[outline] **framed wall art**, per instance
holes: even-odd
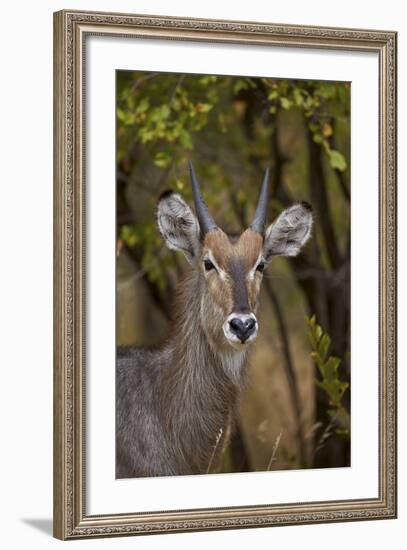
[[[54,534],[61,539],[255,527],[396,517],[396,32],[314,27],[73,11],[56,12],[54,22]]]

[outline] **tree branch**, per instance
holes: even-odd
[[[314,142],[311,131],[307,128],[307,137],[310,159],[310,184],[312,200],[316,208],[319,222],[322,228],[322,232],[326,247],[326,252],[329,258],[332,268],[336,268],[342,263],[333,227],[328,199],[324,182],[324,178],[322,166],[322,160],[321,156],[323,153],[321,146]]]
[[[286,376],[288,384],[296,422],[296,436],[300,459],[301,466],[307,465],[307,457],[301,410],[301,404],[296,375],[294,368],[289,344],[288,333],[284,317],[276,294],[269,280],[265,279],[263,283],[272,303],[277,322],[280,340],[282,344],[282,349]]]

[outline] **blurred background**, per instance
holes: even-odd
[[[350,466],[350,84],[345,82],[307,81],[261,78],[117,71],[117,345],[155,346],[163,342],[168,334],[174,289],[188,266],[183,256],[166,248],[155,224],[155,208],[160,192],[170,188],[177,191],[193,205],[186,160],[192,159],[206,200],[216,221],[227,233],[240,233],[248,224],[254,211],[265,167],[271,167],[270,222],[284,208],[302,199],[312,203],[315,219],[314,235],[298,258],[276,258],[265,273],[259,304],[260,333],[251,353],[249,381],[241,402],[237,428],[224,454],[220,471],[227,472]]]

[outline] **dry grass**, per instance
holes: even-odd
[[[267,471],[270,471],[273,463],[276,461],[276,456],[278,448],[279,447],[282,436],[282,430],[281,430],[278,435],[274,443],[271,456],[267,466]]]

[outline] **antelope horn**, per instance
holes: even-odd
[[[257,206],[253,220],[250,226],[252,230],[257,232],[263,234],[265,227],[266,222],[267,212],[269,193],[269,168],[266,168],[260,193]]]
[[[201,237],[203,237],[210,231],[218,228],[212,217],[205,202],[204,201],[201,193],[200,188],[194,169],[193,165],[191,161],[189,161],[189,165],[192,188],[195,207],[196,212],[201,232]]]

